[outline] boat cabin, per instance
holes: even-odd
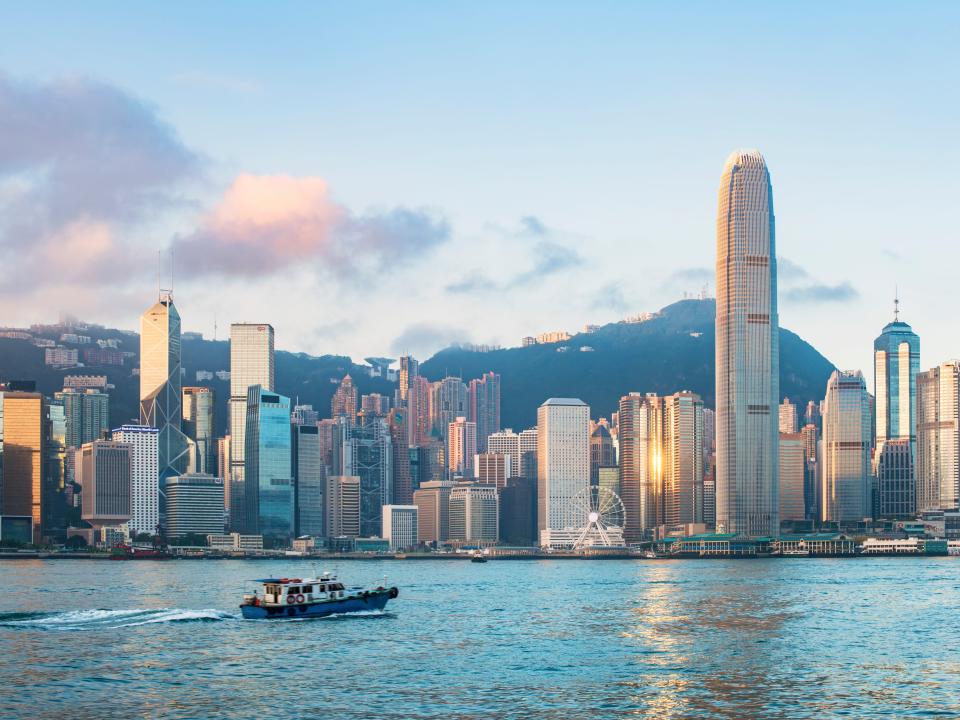
[[[264,585],[263,603],[273,605],[299,604],[344,598],[345,588],[335,577],[325,574],[320,578],[309,579],[291,578],[271,578],[257,580]]]

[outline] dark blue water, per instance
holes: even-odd
[[[618,717],[689,718],[960,717],[960,561],[943,559],[691,561],[496,561],[485,564],[431,561],[342,562],[334,568],[348,584],[380,584],[384,575],[402,590],[386,614],[307,621],[257,622],[239,620],[237,605],[246,579],[269,575],[302,576],[313,573],[313,563],[32,561],[0,562],[0,718],[44,718],[461,718],[528,717],[565,719]]]

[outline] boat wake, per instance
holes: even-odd
[[[129,627],[160,623],[212,622],[236,620],[238,616],[215,609],[201,609],[195,610],[176,608],[155,609],[108,610],[100,609],[53,612],[0,613],[0,627],[39,630],[73,630],[77,631]]]
[[[330,615],[309,617],[303,616],[275,618],[270,620],[271,623],[284,622],[311,622],[334,621],[362,620],[365,619],[396,618],[396,614],[383,610],[370,610],[366,611],[354,611],[343,613],[335,613]]]

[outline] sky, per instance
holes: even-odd
[[[521,336],[618,320],[714,287],[716,193],[725,158],[736,148],[759,148],[772,173],[780,275],[780,320],[840,367],[870,372],[872,340],[892,317],[898,287],[903,317],[920,334],[923,368],[959,356],[960,165],[959,4],[951,2],[883,3],[421,2],[6,3],[0,6],[0,263],[0,325],[52,322],[63,312],[112,326],[136,329],[140,313],[156,300],[159,252],[164,286],[172,284],[185,329],[225,338],[230,321],[272,322],[279,348],[321,354],[425,356],[454,341],[518,346]]]

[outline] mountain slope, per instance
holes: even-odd
[[[715,302],[711,300],[684,300],[667,307],[651,320],[637,324],[618,323],[606,325],[589,334],[579,334],[563,343],[480,352],[451,348],[442,351],[421,365],[421,373],[433,381],[441,378],[447,371],[469,379],[491,370],[500,374],[502,385],[501,420],[505,427],[523,428],[536,424],[536,408],[548,397],[579,397],[590,405],[592,416],[608,415],[617,409],[620,396],[632,391],[668,394],[682,390],[690,390],[702,395],[706,408],[714,406],[714,339]],[[794,333],[781,327],[781,396],[803,405],[810,399],[820,400],[834,366],[816,350]],[[559,346],[568,346],[567,352],[557,352]],[[590,352],[580,351],[584,346],[592,348]]]

